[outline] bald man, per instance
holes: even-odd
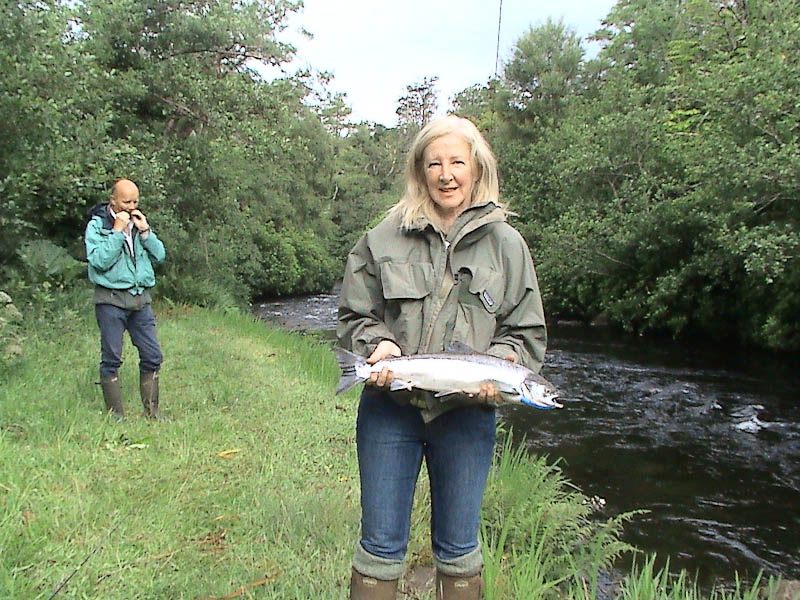
[[[163,357],[156,334],[155,318],[151,306],[150,290],[155,284],[154,266],[165,259],[165,247],[151,229],[146,217],[139,209],[139,189],[130,179],[119,179],[113,186],[109,202],[97,205],[89,211],[90,220],[86,228],[85,239],[89,278],[95,285],[94,300],[96,316],[101,335],[100,377],[106,409],[117,420],[125,419],[118,370],[122,364],[123,333],[127,330],[139,354],[140,393],[146,416],[156,419],[160,418],[158,376]]]

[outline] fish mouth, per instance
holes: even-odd
[[[548,394],[543,396],[541,400],[534,400],[531,398],[523,396],[519,399],[525,405],[542,410],[548,410],[556,408],[563,408],[563,404],[554,401],[558,398],[558,394]]]

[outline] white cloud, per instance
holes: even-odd
[[[401,3],[372,0],[304,0],[305,8],[290,19],[290,27],[282,38],[298,47],[295,64],[298,68],[308,66],[334,74],[333,89],[346,93],[355,120],[371,120],[390,126],[396,125],[396,100],[405,93],[407,85],[420,81],[425,77],[437,76],[441,110],[446,109],[450,96],[476,83],[484,83],[495,73],[499,10],[501,2],[485,0],[407,0]],[[548,17],[561,20],[584,38],[595,30],[614,4],[614,0],[562,0],[558,3],[542,0],[503,0],[500,36],[500,61],[509,58],[514,43],[528,27],[544,23]],[[301,27],[315,35],[313,40],[303,39],[296,31]]]

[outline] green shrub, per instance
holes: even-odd
[[[22,353],[23,349],[22,345],[23,339],[20,326],[23,319],[23,315],[14,305],[10,296],[5,291],[0,291],[0,368],[11,365]]]

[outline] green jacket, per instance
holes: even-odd
[[[367,357],[382,339],[394,340],[405,355],[442,351],[455,341],[467,344],[477,351],[503,358],[513,351],[523,365],[538,372],[543,364],[546,344],[546,325],[535,271],[527,245],[519,233],[505,221],[504,212],[492,203],[470,208],[459,216],[446,237],[426,222],[411,230],[402,230],[397,216],[390,216],[361,238],[349,255],[341,292],[338,316],[337,336],[340,346]]]
[[[91,219],[87,225],[85,235],[86,252],[89,265],[88,272],[90,281],[102,287],[117,290],[127,290],[136,297],[155,285],[155,274],[152,266],[159,263],[165,259],[165,246],[152,230],[144,239],[134,226],[133,233],[133,255],[129,250],[122,233],[112,230],[113,222],[107,209],[107,204],[94,206],[90,213]]]

